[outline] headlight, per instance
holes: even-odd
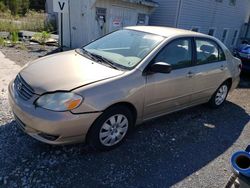
[[[35,103],[36,106],[44,108],[49,110],[56,111],[68,111],[72,110],[76,108],[82,103],[83,99],[81,96],[70,92],[57,92],[59,93],[48,94],[42,95]]]

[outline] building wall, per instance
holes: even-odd
[[[132,25],[136,25],[137,18],[139,13],[150,14],[151,9],[147,6],[135,4],[119,0],[70,0],[69,12],[68,14],[64,14],[63,19],[63,42],[65,46],[70,48],[74,48],[82,46],[99,37],[112,31],[109,26],[112,24],[112,7],[116,7],[119,11],[119,7],[122,13],[126,15],[131,22],[122,26]],[[96,19],[96,7],[106,8],[106,19],[104,24],[101,29],[100,24]],[[60,18],[59,21],[60,24]]]
[[[177,12],[179,5],[179,1],[177,0],[154,0],[159,3],[159,7],[157,7],[150,17],[150,25],[165,26],[171,27],[175,27],[176,21]]]
[[[215,28],[215,37],[222,39],[224,29],[228,29],[228,34],[224,43],[230,48],[233,48],[232,42],[235,31],[238,30],[238,37],[243,24],[249,16],[250,12],[250,0],[236,0],[236,5],[234,6],[229,4],[229,0],[224,0],[221,2],[214,0],[176,0],[174,4],[172,0],[158,0],[158,1],[162,7],[167,7],[169,2],[170,6],[175,8],[171,8],[170,13],[165,13],[164,10],[156,9],[156,13],[152,15],[150,23],[153,25],[162,25],[176,27],[190,30],[193,27],[199,27],[199,32],[207,34],[210,28]],[[168,7],[165,11],[168,11]],[[166,15],[169,18],[165,18]],[[176,15],[172,14],[175,12]]]

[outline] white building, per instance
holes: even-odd
[[[118,29],[122,27],[134,25],[147,25],[149,20],[149,16],[154,9],[158,4],[150,0],[69,0],[68,8],[68,12],[63,14],[62,26],[63,26],[61,31],[61,14],[59,14],[59,35],[62,36],[63,42],[63,46],[66,48],[74,48],[82,46],[99,37],[103,35]]]
[[[174,27],[197,31],[203,33],[212,35],[218,38],[226,44],[229,48],[233,48],[236,44],[241,33],[242,28],[244,23],[248,22],[250,14],[250,0],[154,0],[159,3],[159,6],[152,15],[150,19],[150,25],[156,25]]]

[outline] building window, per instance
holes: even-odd
[[[228,34],[228,29],[224,29],[223,32],[222,39],[220,40],[224,43],[226,43],[227,38]]]
[[[235,30],[232,41],[231,45],[234,46],[235,46],[235,45],[237,41],[239,31],[237,30]]]
[[[236,0],[229,0],[229,5],[234,6],[236,5]]]
[[[213,36],[215,36],[215,28],[210,28],[208,32],[208,35]]]
[[[200,28],[198,27],[193,27],[192,26],[191,31],[198,32],[200,31]]]
[[[137,25],[146,25],[146,14],[143,14],[139,13],[138,16]]]

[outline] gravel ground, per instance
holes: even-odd
[[[203,105],[168,115],[145,123],[138,127],[133,134],[131,134],[123,145],[112,151],[104,153],[95,152],[83,144],[67,146],[52,146],[41,143],[31,138],[18,129],[9,109],[6,97],[6,91],[3,90],[0,101],[0,187],[132,187],[188,187],[192,188],[197,187],[222,187],[227,181],[231,173],[229,160],[232,153],[238,150],[243,149],[250,143],[250,77],[246,74],[242,80],[239,88],[229,95],[228,100],[222,108],[215,110],[210,109]],[[0,56],[0,67],[7,61],[4,57]],[[3,76],[0,73],[0,79],[4,80]],[[9,58],[14,59],[11,55],[8,55]],[[2,83],[7,83],[7,79]],[[16,70],[20,69],[17,65]]]
[[[43,56],[51,54],[59,51],[58,47],[52,46],[42,46],[38,44],[34,43],[27,43],[23,45],[17,45],[14,47],[1,47],[0,45],[0,51],[8,58],[13,61],[18,65],[22,66],[31,61]]]

